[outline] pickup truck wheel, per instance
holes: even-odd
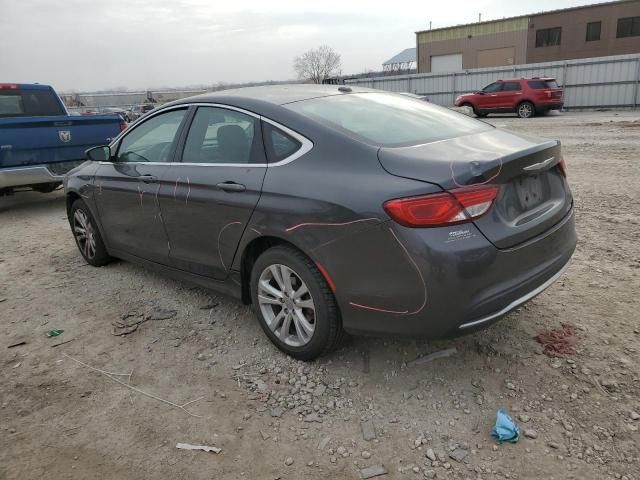
[[[112,260],[107,251],[95,222],[87,206],[82,200],[79,199],[74,201],[70,211],[69,220],[76,244],[83,257],[90,265],[98,267],[105,265]]]

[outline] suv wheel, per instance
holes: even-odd
[[[535,107],[531,102],[525,101],[521,103],[520,103],[517,108],[517,113],[520,118],[529,118],[535,115]]]
[[[280,350],[297,359],[306,361],[311,360],[333,349],[339,345],[342,335],[342,323],[335,299],[322,274],[310,259],[300,252],[288,246],[276,246],[264,252],[256,261],[252,268],[250,286],[253,307],[261,326],[269,338]]]

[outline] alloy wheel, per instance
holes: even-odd
[[[290,346],[299,347],[306,345],[311,341],[316,327],[316,312],[314,302],[308,287],[299,275],[290,267],[280,264],[272,264],[263,270],[258,281],[258,301],[261,313],[268,327],[281,341]]]
[[[74,212],[73,221],[73,231],[80,250],[87,259],[94,259],[96,252],[96,238],[93,226],[87,215],[83,210],[78,209]]]
[[[524,118],[528,118],[532,116],[533,112],[533,108],[531,104],[529,103],[524,103],[519,106],[518,111],[520,117]]]

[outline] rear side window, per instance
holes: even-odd
[[[215,107],[199,107],[189,129],[183,152],[182,161],[188,163],[241,164],[262,163],[264,153],[260,154],[262,148],[259,133],[259,120],[249,115],[233,110]]]
[[[503,85],[503,91],[519,91],[521,90],[521,86],[520,82],[505,82]]]
[[[65,111],[54,92],[49,90],[21,90],[23,91],[0,92],[0,117],[40,116],[56,116],[65,115]]]
[[[272,163],[284,160],[292,155],[301,148],[302,144],[290,135],[269,123],[263,122],[263,129],[266,148],[269,160]]]
[[[528,81],[528,86],[533,89],[554,89],[558,88],[558,83],[554,80],[531,80],[533,81]]]
[[[399,95],[384,93],[356,93],[329,96],[294,102],[283,106],[354,138],[377,146],[396,147],[422,144],[488,130],[494,127],[461,114],[426,102],[421,102]]]

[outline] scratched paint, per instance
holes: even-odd
[[[251,228],[252,231],[256,233],[256,234],[260,236],[262,235],[261,232],[254,228]]]
[[[217,243],[219,258],[222,266],[224,270],[228,270],[224,262],[221,251],[220,244],[221,237],[224,231],[229,227],[233,225],[242,225],[242,222],[238,221],[234,221],[229,223],[224,226],[223,226],[218,235]]]
[[[191,190],[190,179],[187,175],[186,179],[187,183],[187,187],[188,187],[186,196],[185,200],[185,204],[188,204],[189,199]]]
[[[404,245],[399,239],[393,230],[389,228],[390,232],[403,251],[405,255],[409,260],[419,276],[424,289],[423,301],[420,307],[414,311],[405,310],[401,311],[397,311],[351,302],[348,303],[354,307],[383,313],[387,313],[404,316],[411,316],[420,313],[426,306],[428,296],[426,283],[422,273],[417,264]]]
[[[290,232],[300,228],[314,226],[345,226],[358,223],[371,221],[375,221],[379,222],[380,220],[377,218],[367,218],[361,219],[345,222],[339,223],[317,223],[313,222],[301,223],[290,227],[285,230],[286,232]]]
[[[176,197],[177,193],[178,185],[181,179],[181,177],[178,177],[176,180],[173,192],[173,194],[174,202],[177,198]]]
[[[141,190],[140,186],[139,184],[137,188],[138,190],[138,194],[140,201],[140,205],[142,209],[143,206],[143,200],[144,190]]]

